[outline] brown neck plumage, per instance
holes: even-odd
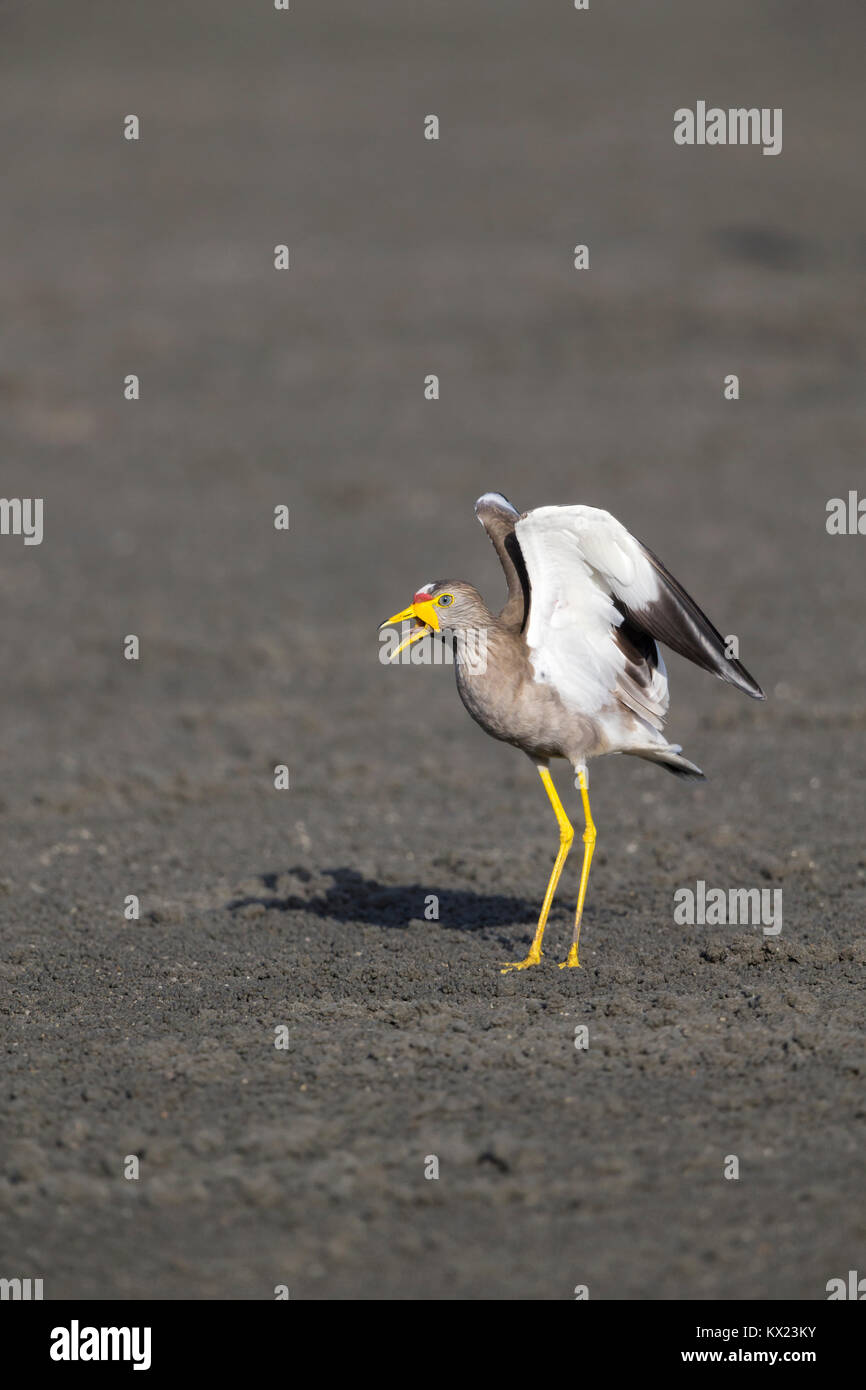
[[[499,616],[499,621],[509,630],[522,631],[528,616],[529,598],[529,585],[524,561],[514,530],[514,516],[504,512],[498,514],[492,512],[485,517],[485,527],[498,556],[506,578],[508,590],[507,600]]]

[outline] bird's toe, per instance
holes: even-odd
[[[560,969],[569,968],[581,968],[576,949],[573,944],[566,959],[558,965]]]
[[[525,960],[518,962],[513,962],[505,963],[501,970],[502,975],[508,973],[512,970],[521,970],[539,964],[541,952],[536,955],[530,953]]]

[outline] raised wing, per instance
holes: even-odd
[[[508,595],[505,605],[498,619],[507,627],[520,632],[525,625],[529,604],[529,585],[524,560],[514,534],[520,514],[502,494],[486,493],[475,503],[475,514],[487,533],[495,549],[503,569],[508,587]]]
[[[753,697],[764,698],[762,690],[739,662],[726,656],[724,638],[659,560],[607,512],[586,506],[535,508],[516,523],[515,532],[524,556],[531,589],[531,603],[527,637],[537,678],[555,684],[562,695],[595,707],[601,692],[615,689],[630,707],[644,702],[656,727],[668,704],[663,662],[650,644],[659,641]]]

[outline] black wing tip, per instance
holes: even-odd
[[[739,662],[729,661],[725,670],[721,673],[722,677],[752,698],[759,701],[765,701],[768,696],[745,668]]]
[[[740,662],[726,653],[726,641],[694,600],[649,547],[638,541],[645,554],[667,588],[653,606],[659,609],[659,620],[651,624],[646,621],[648,613],[634,613],[635,620],[645,626],[653,637],[681,655],[715,674],[756,700],[766,700],[764,691]]]

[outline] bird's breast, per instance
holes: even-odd
[[[592,720],[566,707],[553,686],[538,681],[522,646],[509,662],[501,657],[488,661],[485,669],[475,669],[458,661],[456,672],[458,691],[469,714],[491,736],[521,748],[532,756],[547,757],[562,756],[574,761],[591,753],[598,742],[598,733]]]

